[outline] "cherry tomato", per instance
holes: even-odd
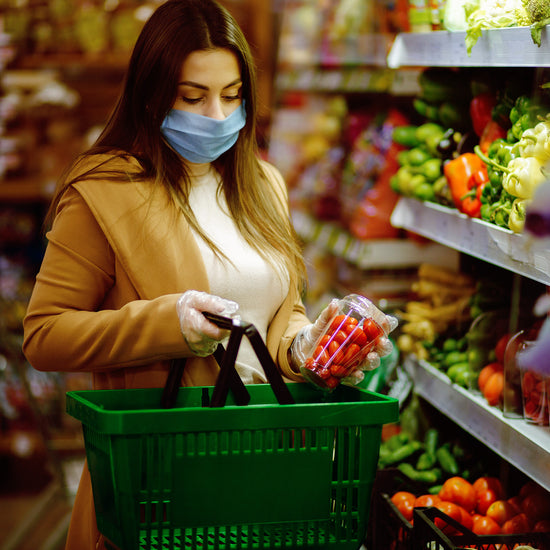
[[[333,338],[330,334],[327,333],[321,338],[318,345],[324,348],[325,347],[330,343]]]
[[[344,355],[338,342],[334,341],[331,341],[328,347],[328,352],[333,362],[334,363],[338,363],[338,364],[342,363],[342,358],[343,360]]]
[[[476,534],[481,535],[493,535],[501,533],[501,528],[496,521],[493,520],[493,519],[483,515],[476,515],[473,519],[472,531]]]
[[[349,317],[343,314],[338,314],[332,321],[329,328],[330,332],[334,333],[335,332],[339,330],[344,324]]]
[[[352,331],[349,333],[350,341],[356,344],[360,347],[362,347],[367,344],[367,337],[363,329],[358,326],[354,326]]]
[[[342,364],[346,366],[352,366],[357,359],[360,349],[359,345],[354,343],[348,345],[342,359]]]
[[[363,323],[363,330],[369,342],[374,341],[383,334],[383,332],[376,322],[371,319],[365,319]]]
[[[443,484],[438,494],[439,497],[444,501],[452,502],[461,506],[468,512],[471,513],[476,507],[477,499],[476,492],[472,484],[465,479],[459,476],[455,476],[446,480]]]
[[[391,497],[391,501],[407,521],[411,521],[413,517],[413,509],[416,498],[414,494],[406,491],[398,491]]]
[[[348,337],[347,333],[343,330],[339,330],[334,333],[332,337],[332,341],[334,341],[338,343],[339,344],[343,344],[348,338]]]

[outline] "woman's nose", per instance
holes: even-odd
[[[222,120],[226,118],[222,105],[220,101],[214,100],[207,105],[207,110],[205,114],[207,117],[219,120]]]

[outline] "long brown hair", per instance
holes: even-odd
[[[168,0],[157,8],[145,24],[134,47],[125,76],[122,91],[104,129],[94,145],[80,157],[80,162],[94,155],[105,154],[134,157],[139,162],[140,172],[131,176],[154,181],[153,188],[164,185],[172,201],[179,207],[194,230],[199,233],[217,254],[222,254],[200,228],[189,206],[188,197],[191,183],[184,164],[179,156],[165,141],[159,127],[175,101],[182,64],[192,51],[222,48],[232,51],[240,63],[242,85],[242,97],[245,102],[246,122],[235,145],[213,163],[222,176],[224,194],[230,211],[243,237],[268,261],[282,261],[293,280],[305,285],[306,273],[299,241],[293,229],[280,193],[276,192],[270,184],[258,158],[256,135],[256,116],[257,108],[255,67],[251,51],[242,31],[230,13],[214,0]],[[87,177],[115,179],[128,177],[120,172],[112,172],[108,162],[87,172],[64,178],[55,193],[47,218],[50,223],[64,190],[77,180]]]

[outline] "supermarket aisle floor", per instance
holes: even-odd
[[[64,491],[58,482],[54,481],[38,494],[0,494],[0,549],[5,550],[63,550],[74,496],[83,466],[83,459],[79,458],[63,463],[68,490]]]

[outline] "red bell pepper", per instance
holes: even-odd
[[[475,133],[480,137],[489,121],[492,119],[492,111],[497,102],[496,97],[493,93],[487,92],[475,96],[471,99],[469,109],[473,128]]]
[[[497,122],[491,119],[487,124],[484,129],[481,135],[479,143],[481,151],[486,154],[489,149],[490,145],[497,139],[505,139],[507,135],[507,131]]]
[[[487,169],[485,164],[475,153],[465,153],[450,161],[444,165],[444,174],[447,179],[455,207],[460,211],[471,217],[480,217],[481,201],[480,199],[483,188],[488,181]]]

